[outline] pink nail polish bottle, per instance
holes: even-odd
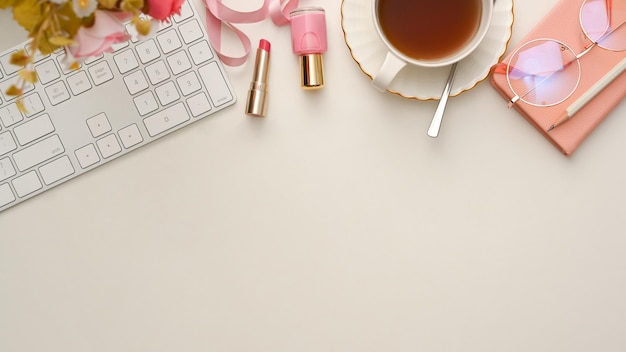
[[[305,89],[318,89],[324,87],[323,60],[323,55],[327,50],[327,36],[325,12],[324,9],[317,7],[308,7],[294,10],[290,13],[291,19],[291,29],[293,53],[300,56],[301,76],[301,86]]]

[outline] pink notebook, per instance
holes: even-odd
[[[620,76],[612,82],[599,94],[568,121],[548,133],[546,131],[563,111],[626,56],[626,52],[614,52],[596,46],[588,53],[580,58],[581,70],[581,77],[579,85],[575,92],[565,101],[555,106],[547,107],[537,107],[519,101],[513,107],[532,124],[556,147],[567,156],[571,155],[599,124],[626,95],[626,73]],[[569,45],[576,53],[580,53],[589,42],[584,35],[580,24],[579,17],[582,0],[560,0],[518,45],[520,46],[533,39],[540,38],[550,38],[559,40]],[[495,71],[491,76],[490,80],[495,89],[504,97],[507,102],[514,96],[507,82],[506,75]],[[511,52],[501,62],[508,63],[510,56],[517,48],[512,48]]]

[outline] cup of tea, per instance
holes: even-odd
[[[408,64],[422,67],[438,67],[450,65],[463,59],[473,52],[484,37],[490,25],[493,11],[493,0],[371,0],[375,27],[387,50],[385,59],[381,67],[374,75],[372,83],[378,90],[385,91],[400,71]]]

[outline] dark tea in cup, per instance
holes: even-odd
[[[385,91],[396,75],[408,64],[423,67],[439,67],[451,65],[463,59],[472,53],[484,38],[489,28],[493,11],[493,0],[370,0],[372,4],[372,11],[375,29],[388,50],[380,69],[374,74],[372,83],[378,90]]]
[[[392,45],[399,51],[409,57],[420,60],[434,60],[451,56],[469,43],[479,28],[482,12],[482,0],[378,0],[378,18],[382,31]]]

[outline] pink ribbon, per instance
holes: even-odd
[[[251,51],[251,43],[249,38],[245,33],[235,26],[235,24],[250,23],[254,23],[262,21],[269,16],[276,26],[286,25],[290,22],[289,13],[293,10],[297,8],[299,0],[264,0],[263,4],[259,9],[248,12],[242,12],[234,10],[222,4],[222,0],[203,0],[206,8],[206,27],[210,41],[218,56],[225,65],[232,66],[239,66],[245,63]],[[226,55],[222,51],[221,38],[223,25],[235,33],[241,42],[244,49],[244,55],[239,57]]]

